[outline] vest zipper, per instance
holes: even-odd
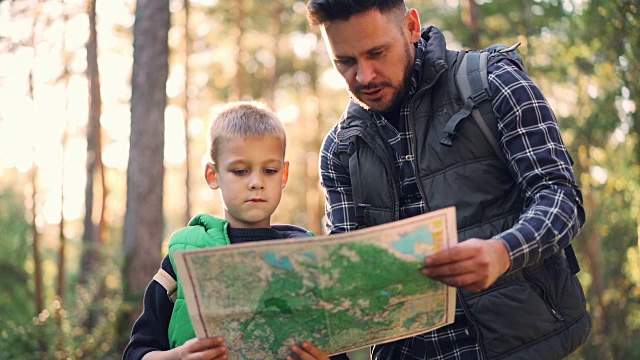
[[[555,306],[548,293],[545,287],[539,282],[532,277],[526,269],[523,269],[522,272],[525,278],[529,281],[534,284],[542,290],[543,298],[544,302],[553,317],[554,316],[557,320],[564,322],[564,318],[555,308]]]
[[[457,291],[456,293],[457,297],[466,316],[469,324],[474,328],[476,336],[476,340],[481,353],[484,358],[485,356],[485,351],[483,343],[481,334],[476,324],[473,320],[467,307],[463,297]]]
[[[442,69],[434,78],[432,82],[426,86],[418,90],[411,99],[409,106],[408,124],[411,135],[409,139],[412,155],[411,162],[414,169],[417,187],[425,205],[426,212],[430,211],[429,202],[423,188],[421,178],[419,175],[419,170],[417,158],[417,149],[415,139],[417,135],[414,128],[414,117],[412,116],[414,113],[413,109],[415,101],[425,92],[433,86],[433,85],[447,69]]]

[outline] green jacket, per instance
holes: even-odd
[[[201,214],[196,216],[189,222],[188,226],[176,231],[172,236],[169,245],[169,255],[172,267],[176,269],[174,261],[173,254],[176,251],[192,250],[196,249],[229,245],[230,241],[227,232],[228,222],[205,214]],[[177,292],[177,298],[175,299],[174,306],[168,330],[169,336],[170,347],[174,348],[183,344],[188,340],[194,338],[195,334],[188,312],[178,272],[176,270]]]
[[[172,236],[169,245],[169,255],[173,269],[176,269],[173,256],[175,251],[181,251],[229,245],[231,243],[228,234],[228,221],[216,218],[210,215],[205,214],[201,214],[196,216],[189,222],[188,226],[177,231]],[[188,312],[178,272],[176,270],[176,284],[177,288],[175,293],[174,306],[169,326],[168,332],[170,347],[173,348],[180,346],[190,339],[195,338],[195,333]],[[276,230],[282,234],[284,238],[305,237],[314,235],[301,228],[291,225],[272,225],[272,229]],[[170,289],[165,286],[170,293]]]

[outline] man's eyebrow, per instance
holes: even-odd
[[[380,44],[382,45],[378,45],[366,50],[363,54],[369,54],[374,52],[378,52],[386,49],[390,45],[386,44]],[[332,60],[334,61],[339,60],[349,59],[353,59],[357,56],[345,55],[337,55],[335,53]]]

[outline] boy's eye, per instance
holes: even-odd
[[[232,173],[239,176],[246,174],[248,171],[244,169],[234,169],[236,170],[232,170]]]
[[[275,174],[279,171],[276,169],[266,169],[264,170],[265,174]]]

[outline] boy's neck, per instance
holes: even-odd
[[[226,229],[231,243],[239,243],[264,240],[279,239],[283,237],[281,233],[271,228],[234,228],[230,226]]]

